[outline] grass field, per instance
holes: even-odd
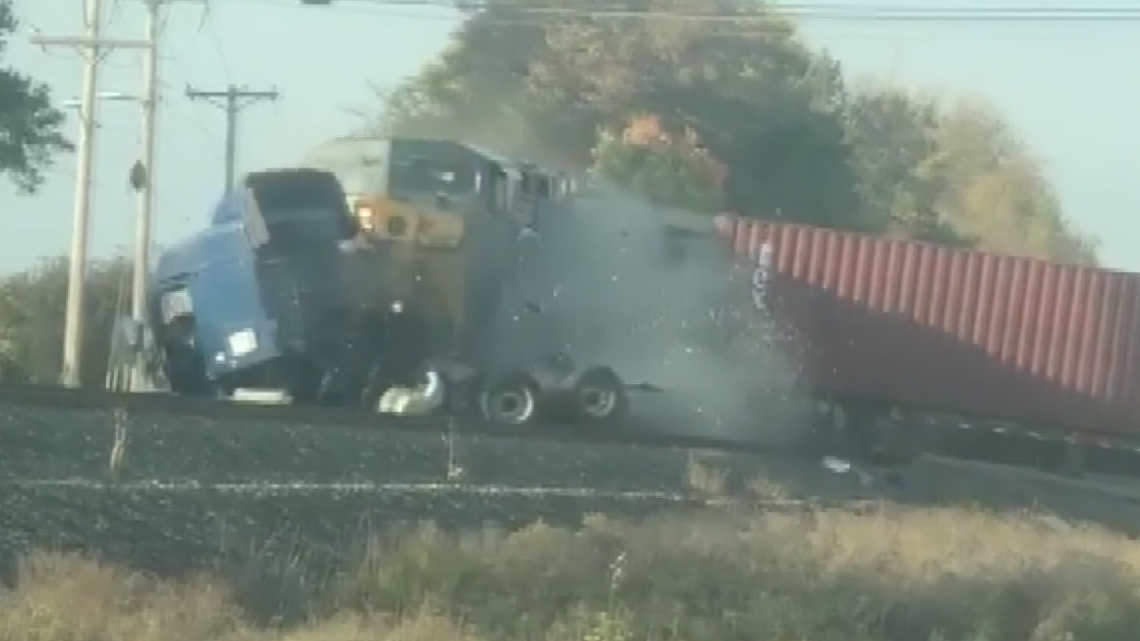
[[[0,596],[0,639],[7,641],[493,641],[1121,641],[1140,631],[1140,546],[1121,536],[1032,514],[1002,516],[964,509],[904,509],[886,505],[863,514],[831,509],[798,514],[698,512],[674,514],[636,523],[594,519],[577,531],[536,526],[511,534],[489,530],[454,536],[426,528],[368,543],[353,571],[333,576],[311,567],[303,555],[247,558],[179,583],[163,582],[68,555],[44,553],[25,558],[17,585]]]

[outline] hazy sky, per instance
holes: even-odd
[[[255,104],[241,115],[238,169],[289,164],[321,140],[346,132],[357,120],[350,110],[376,107],[368,85],[390,85],[415,72],[445,46],[458,18],[444,9],[370,6],[359,0],[330,8],[302,7],[297,0],[212,0],[209,14],[191,0],[180,0],[166,8],[157,165],[156,241],[165,242],[201,226],[222,185],[223,175],[224,114],[218,109],[183,97],[186,85],[213,91],[232,83],[281,90],[280,102]],[[981,94],[997,104],[1038,152],[1071,217],[1104,241],[1104,257],[1110,266],[1140,271],[1140,172],[1136,161],[1140,140],[1140,23],[1096,24],[925,24],[820,21],[803,25],[811,43],[830,49],[854,75],[876,77],[945,92]],[[93,203],[92,251],[104,256],[131,244],[135,207],[126,174],[138,155],[140,111],[134,103],[101,104]],[[63,158],[38,196],[18,197],[6,183],[0,185],[0,272],[22,267],[65,251],[69,243],[75,159]],[[65,48],[45,52],[20,37],[12,41],[4,64],[12,64],[49,83],[60,99],[78,96],[81,72],[78,54]],[[50,36],[80,33],[82,0],[15,0],[16,12],[26,24]],[[134,93],[141,91],[140,52],[126,50],[113,52],[103,68],[100,90]],[[138,0],[104,0],[110,11],[109,32],[124,39],[143,36],[142,9]],[[914,0],[888,3],[867,0],[868,6],[970,6],[946,0]],[[1113,6],[1138,6],[1140,0],[1118,1]],[[860,5],[862,0],[826,3]]]

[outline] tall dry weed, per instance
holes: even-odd
[[[826,510],[798,514],[694,512],[633,523],[593,516],[577,531],[536,524],[513,533],[493,529],[453,535],[426,525],[371,541],[358,564],[309,596],[323,607],[309,607],[303,622],[282,629],[260,626],[221,581],[201,578],[179,583],[164,583],[67,555],[36,554],[25,561],[18,586],[0,597],[0,639],[27,641],[353,641],[755,641],[762,638],[814,641],[1115,641],[1133,637],[1140,626],[1140,548],[1130,540],[1099,529],[1068,524],[1037,514],[1002,515],[962,509],[911,510],[885,505],[868,513]]]

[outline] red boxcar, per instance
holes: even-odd
[[[1033,427],[1108,433],[1140,433],[1140,275],[980,252],[954,250],[926,243],[724,216],[717,221],[719,232],[727,237],[751,274],[753,300],[793,337],[807,384],[817,393],[841,400],[879,403],[1003,420]]]

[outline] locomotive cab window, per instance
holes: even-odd
[[[538,177],[530,173],[525,173],[522,175],[520,192],[527,197],[534,197],[538,195]]]
[[[394,198],[424,196],[436,197],[441,195],[449,199],[470,195],[478,190],[476,172],[457,163],[427,158],[407,158],[392,161],[389,183],[389,191]]]
[[[490,208],[496,213],[509,213],[514,205],[516,191],[520,188],[521,176],[503,167],[495,167],[490,170],[489,175],[491,185],[488,191]]]
[[[547,200],[552,198],[551,182],[549,178],[544,176],[540,176],[535,178],[535,195],[540,199]]]
[[[510,178],[504,173],[496,176],[494,187],[493,201],[495,209],[500,212],[507,211],[510,205]]]

